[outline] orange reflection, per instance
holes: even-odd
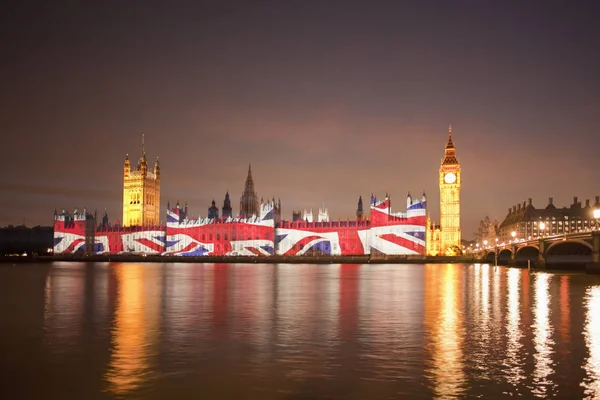
[[[113,329],[113,349],[109,369],[105,376],[109,384],[108,390],[116,394],[127,394],[133,390],[138,388],[151,377],[152,371],[150,360],[156,351],[154,347],[157,339],[158,317],[160,296],[158,292],[158,285],[151,276],[155,271],[143,266],[128,264],[124,266],[119,266],[116,272],[119,286],[118,301],[115,316],[115,325]]]
[[[554,342],[552,338],[552,329],[549,316],[550,310],[549,311],[550,298],[549,287],[551,276],[545,273],[538,273],[535,275],[534,298],[535,303],[534,316],[534,346],[535,350],[534,361],[533,382],[534,386],[533,393],[539,397],[547,397],[547,391],[554,384],[549,377],[555,372],[552,363],[553,346]]]
[[[463,368],[463,352],[462,348],[464,339],[462,329],[462,305],[460,266],[450,265],[443,266],[426,265],[425,282],[440,282],[440,287],[434,288],[426,287],[425,303],[426,311],[426,323],[430,336],[430,344],[432,365],[428,372],[432,377],[434,382],[433,389],[437,396],[444,397],[459,397],[464,394],[466,379]],[[436,278],[438,274],[442,274],[441,279]]]
[[[520,355],[522,346],[520,341],[523,335],[520,328],[520,283],[522,271],[512,268],[507,271],[508,279],[507,314],[507,327],[506,325],[508,343],[507,344],[507,358],[505,362],[505,371],[507,375],[507,381],[516,386],[525,378],[524,371],[520,361]]]
[[[586,313],[586,318],[584,334],[586,344],[588,348],[589,355],[583,367],[585,371],[585,376],[582,384],[586,398],[598,398],[600,395],[600,287],[596,286],[588,289],[585,297]]]
[[[560,326],[559,331],[561,338],[561,343],[570,343],[570,301],[569,296],[570,286],[569,277],[565,276],[562,276],[560,282]],[[562,346],[561,348],[565,354],[569,354],[571,352],[567,346]]]

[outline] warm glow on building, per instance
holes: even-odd
[[[123,207],[123,217],[122,226],[155,226],[159,225],[160,206],[160,170],[158,158],[155,163],[153,170],[149,171],[144,146],[144,140],[142,134],[142,155],[136,167],[132,169],[128,155],[126,157],[124,165]]]
[[[461,174],[461,170],[452,138],[452,130],[449,126],[449,134],[444,156],[441,163],[439,171],[440,203],[440,225],[437,227],[428,222],[427,235],[427,255],[459,255],[461,251],[460,205]]]

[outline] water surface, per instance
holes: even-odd
[[[113,398],[184,399],[303,399],[486,398],[515,397],[528,398],[600,398],[600,277],[581,274],[556,274],[482,265],[285,265],[56,263],[35,265],[0,265],[0,360],[4,398],[108,399]]]

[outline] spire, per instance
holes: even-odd
[[[142,155],[145,156],[145,136],[143,132],[142,135]]]
[[[445,150],[444,159],[443,157],[442,163],[443,165],[454,164],[458,164],[458,160],[456,156],[456,152],[454,144],[452,138],[452,129],[451,125],[449,125],[448,132],[448,141]]]
[[[448,132],[448,140],[447,144],[446,149],[454,148],[454,145],[452,139],[452,129],[451,125],[449,125]]]

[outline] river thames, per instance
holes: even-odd
[[[387,265],[341,265],[53,263],[43,264],[0,265],[0,354],[4,398],[108,399],[113,398],[180,399],[288,399],[503,398],[600,398],[600,277],[576,273],[548,273],[475,264]]]

